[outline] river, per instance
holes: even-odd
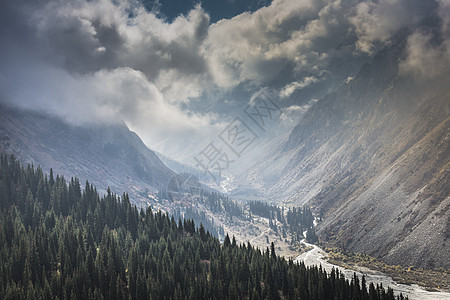
[[[325,260],[326,253],[322,249],[315,245],[310,244],[304,241],[301,242],[304,244],[313,248],[312,249],[298,256],[294,261],[303,261],[306,266],[316,265],[320,265],[329,273],[333,267],[340,270],[344,274],[347,279],[351,279],[354,272],[361,278],[364,273],[368,285],[371,282],[378,284],[382,283],[384,288],[391,287],[394,291],[396,295],[402,294],[409,297],[410,300],[439,300],[450,299],[450,293],[444,292],[431,292],[424,289],[417,285],[409,285],[396,283],[392,278],[379,272],[367,269],[367,271],[355,271],[343,268],[330,263]]]

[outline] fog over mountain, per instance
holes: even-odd
[[[391,42],[399,33],[408,35],[408,46],[401,61],[403,72],[421,77],[436,76],[448,69],[449,2],[445,0],[435,1],[352,1],[273,1],[269,3],[249,4],[248,9],[231,5],[228,14],[237,14],[222,20],[221,7],[208,2],[181,8],[178,14],[165,1],[153,3],[134,0],[106,1],[83,1],[7,0],[1,2],[0,17],[0,98],[2,103],[34,110],[46,111],[74,124],[111,123],[123,121],[143,139],[146,145],[174,158],[193,161],[192,157],[218,135],[235,117],[241,115],[253,96],[262,90],[280,107],[282,117],[276,120],[282,124],[264,133],[268,138],[289,132],[298,122],[311,101],[321,98],[355,76],[362,64],[370,60],[377,51]],[[437,38],[418,27],[425,18],[437,18],[437,28],[443,33]]]

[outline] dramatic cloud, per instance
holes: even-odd
[[[446,0],[441,0],[437,11],[440,18],[440,26],[425,27],[415,30],[407,38],[406,56],[400,63],[400,74],[406,76],[413,76],[420,81],[435,80],[439,77],[446,81],[450,72],[450,1]]]
[[[293,82],[285,86],[280,92],[280,97],[284,98],[290,96],[295,90],[303,88],[319,81],[319,79],[311,76],[312,77],[307,77],[303,80],[300,82]]]
[[[209,17],[200,6],[195,7],[187,16],[180,16],[171,23],[167,23],[155,15],[150,13],[133,1],[122,1],[114,2],[107,0],[90,1],[76,0],[74,1],[51,1],[41,10],[34,14],[36,20],[38,36],[45,37],[57,56],[62,60],[65,68],[71,71],[82,73],[98,70],[104,68],[130,67],[144,73],[149,80],[154,81],[158,88],[168,95],[168,100],[173,102],[185,101],[190,97],[198,97],[198,86],[206,69],[205,62],[199,50],[201,45],[207,34],[209,22]],[[179,85],[189,83],[188,93],[179,93]],[[187,80],[186,76],[193,77],[194,80]],[[178,83],[171,88],[170,82]]]
[[[370,53],[375,50],[375,43],[384,43],[388,42],[390,38],[400,30],[415,25],[431,12],[436,6],[434,1],[416,1],[394,0],[381,0],[377,1],[367,0],[360,3],[356,6],[356,11],[355,15],[350,17],[350,22],[354,25],[358,38],[356,45],[358,50]]]
[[[433,45],[431,41],[432,39],[432,35],[419,32],[415,32],[408,38],[407,55],[405,59],[400,64],[400,73],[404,75],[414,75],[420,79],[433,79],[449,71],[450,51],[448,41],[439,45]]]
[[[355,75],[362,63],[366,62],[379,48],[388,43],[401,31],[410,34],[404,60],[401,64],[401,72],[435,76],[447,70],[447,66],[439,61],[449,61],[450,5],[448,0],[431,1],[415,0],[275,0],[268,6],[211,24],[209,14],[198,4],[187,13],[169,21],[144,8],[138,0],[2,0],[0,7],[0,101],[12,105],[48,111],[74,123],[124,121],[142,137],[149,146],[184,151],[186,140],[200,148],[209,136],[216,134],[234,114],[233,110],[244,108],[253,93],[261,89],[270,91],[284,112],[281,122],[291,123],[314,103],[311,99],[319,98]],[[440,19],[441,38],[437,43],[433,34],[414,29],[423,19],[434,14]]]
[[[309,102],[303,105],[293,105],[282,109],[282,113],[280,117],[283,121],[283,123],[287,130],[291,126],[296,126],[300,121],[303,117],[306,112],[319,100],[317,99],[311,99]]]
[[[23,107],[38,110],[43,110],[58,115],[71,122],[77,124],[104,122],[116,122],[122,120],[134,128],[139,128],[143,132],[156,128],[162,135],[177,131],[192,131],[209,125],[212,121],[209,117],[192,114],[188,114],[177,106],[164,101],[163,95],[145,76],[142,72],[129,68],[118,68],[110,70],[100,70],[96,72],[83,75],[77,75],[71,74],[61,69],[40,65],[32,69],[28,68],[26,72],[9,72],[9,85],[16,93],[8,95],[9,99]]]
[[[301,81],[313,74],[318,74],[329,67],[329,61],[335,57],[337,52],[351,54],[346,47],[337,48],[348,41],[348,23],[345,17],[352,1],[347,4],[343,4],[339,1],[312,1],[308,0],[298,1],[274,0],[270,6],[262,8],[254,13],[245,13],[228,20],[223,20],[215,24],[211,25],[205,45],[205,51],[215,83],[220,87],[229,88],[245,82],[249,82],[255,85],[266,85],[280,77],[286,80],[290,75]]]
[[[0,38],[3,46],[0,52],[4,59],[0,63],[0,95],[3,102],[37,110],[43,110],[57,115],[73,123],[124,121],[141,135],[148,144],[152,145],[172,134],[187,135],[202,131],[199,136],[214,130],[216,122],[214,114],[201,114],[181,108],[181,104],[201,95],[207,76],[205,64],[199,49],[207,34],[209,17],[198,5],[186,16],[180,16],[170,24],[150,13],[133,1],[76,1],[44,1],[33,3],[6,1],[2,15],[13,24],[8,31],[3,25]]]

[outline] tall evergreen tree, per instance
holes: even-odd
[[[204,228],[203,224],[196,230],[194,222],[189,219],[179,219],[178,226],[173,217],[150,209],[138,210],[130,201],[126,193],[120,198],[109,189],[105,196],[100,196],[95,188],[87,182],[82,192],[78,179],[74,178],[67,182],[62,176],[50,174],[48,181],[40,168],[29,167],[23,168],[14,157],[8,158],[1,154],[0,163],[0,270],[0,299],[7,299],[217,299],[340,299],[405,299],[394,295],[392,289],[384,290],[382,286],[369,285],[369,289],[366,293],[364,277],[360,285],[357,276],[350,283],[334,269],[329,275],[322,268],[312,267],[307,268],[303,263],[297,264],[276,256],[274,243],[263,253],[249,243],[240,245],[227,234],[223,245]],[[273,217],[278,218],[274,211]]]

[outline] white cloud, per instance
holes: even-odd
[[[171,24],[147,11],[136,2],[123,0],[114,2],[107,0],[88,1],[80,0],[73,1],[51,1],[43,9],[36,12],[33,19],[37,23],[38,35],[48,40],[52,49],[63,63],[63,68],[81,73],[97,71],[104,68],[111,68],[130,67],[145,74],[171,102],[185,102],[190,97],[198,96],[206,71],[205,61],[199,50],[206,36],[209,23],[209,17],[200,6],[196,6],[187,16],[179,16]],[[169,85],[164,79],[169,79],[178,82],[186,82],[187,77],[194,79],[189,81],[189,93],[179,89],[179,84]]]
[[[71,1],[42,1],[40,6],[27,7],[28,3],[24,2],[20,18],[16,18],[17,28],[28,28],[27,37],[20,40],[24,34],[15,34],[11,37],[0,33],[0,41],[7,41],[0,52],[5,59],[0,64],[0,74],[9,80],[0,82],[2,101],[19,106],[37,110],[44,110],[57,115],[73,123],[124,121],[140,135],[150,147],[170,135],[174,140],[178,136],[203,135],[202,131],[209,132],[215,128],[217,121],[212,113],[200,114],[182,106],[191,99],[201,96],[208,79],[206,64],[199,49],[207,35],[209,17],[200,6],[196,6],[185,16],[180,16],[170,23],[147,11],[134,0],[126,1],[95,0],[91,1],[75,0]],[[5,46],[15,45],[12,39],[25,44],[19,51]],[[11,3],[7,8],[21,9]]]
[[[171,104],[164,100],[164,96],[154,84],[150,82],[142,72],[129,68],[118,68],[110,70],[103,70],[83,75],[74,75],[60,69],[43,65],[38,65],[31,69],[27,68],[28,73],[9,71],[11,81],[15,82],[14,93],[8,96],[10,101],[29,108],[45,110],[51,113],[57,114],[75,124],[103,122],[116,122],[122,120],[135,126],[139,123],[146,123],[150,128],[154,127],[177,130],[199,128],[208,124],[210,120],[206,116],[202,118],[196,115],[190,115],[184,112],[176,105]]]
[[[356,45],[357,49],[362,52],[373,53],[376,49],[375,45],[378,43],[384,44],[388,42],[395,33],[404,28],[415,25],[432,9],[434,1],[395,0],[382,0],[376,1],[370,0],[366,0],[356,5],[355,11],[349,20],[353,25],[358,38]]]
[[[303,105],[292,105],[288,107],[282,109],[282,113],[280,117],[286,127],[290,128],[288,127],[296,126],[301,119],[304,115],[318,100],[319,99],[312,99],[307,103]]]
[[[311,76],[305,78],[300,82],[293,82],[286,85],[280,92],[280,97],[285,98],[285,97],[289,97],[295,90],[303,88],[310,85],[310,84],[318,82],[319,80],[318,78]]]
[[[432,37],[431,34],[425,34],[421,32],[416,32],[408,37],[408,43],[406,51],[406,58],[400,62],[400,74],[407,76],[413,75],[419,79],[434,79],[437,77],[449,72],[450,68],[450,43],[447,41],[439,45],[432,45],[431,41]]]
[[[213,79],[218,86],[226,88],[234,87],[242,82],[248,81],[258,85],[263,85],[280,76],[284,76],[283,71],[290,69],[296,74],[306,72],[320,73],[326,65],[330,50],[332,51],[346,40],[347,27],[346,12],[354,1],[348,1],[344,4],[340,1],[314,1],[306,0],[300,1],[274,0],[270,6],[262,8],[254,13],[245,13],[228,20],[223,20],[215,24],[211,25],[204,49]]]
[[[118,68],[110,70],[103,70],[82,75],[78,74],[73,74],[61,69],[39,64],[35,65],[28,64],[26,70],[5,70],[8,75],[8,81],[0,81],[1,90],[7,89],[15,92],[4,95],[10,104],[14,104],[29,109],[43,111],[58,116],[67,121],[78,125],[96,123],[111,123],[123,121],[131,128],[138,132],[148,145],[153,145],[170,136],[175,139],[179,137],[188,136],[201,131],[205,131],[199,136],[205,136],[215,130],[217,121],[213,114],[198,114],[181,109],[177,104],[172,104],[164,100],[164,96],[154,84],[150,82],[142,72],[129,68]],[[0,77],[7,77],[0,71]]]
[[[420,81],[425,82],[428,80],[435,80],[439,83],[439,78],[445,80],[450,72],[450,0],[438,0],[437,12],[441,20],[440,28],[433,28],[433,30],[418,29],[414,30],[412,34],[408,36],[405,57],[399,64],[399,71],[402,76],[412,76]]]
[[[327,80],[340,84],[355,73],[362,61],[355,62],[355,50],[372,53],[377,45],[387,43],[398,30],[412,26],[432,10],[434,1],[410,0],[273,0],[271,4],[252,13],[243,13],[231,19],[209,24],[209,15],[198,4],[187,14],[169,22],[144,9],[137,0],[74,0],[38,1],[38,6],[23,0],[3,0],[0,9],[0,56],[0,79],[0,95],[3,101],[35,109],[47,109],[76,123],[98,120],[104,121],[122,119],[142,136],[150,146],[170,136],[191,137],[185,132],[213,132],[220,122],[219,117],[210,113],[201,114],[191,109],[193,102],[198,106],[229,92],[228,96],[237,90],[246,94],[236,98],[248,100],[248,96],[258,90],[269,88],[281,97],[288,98],[297,90],[320,83],[325,91]],[[448,58],[449,47],[445,43],[426,52],[430,44],[429,34],[418,32],[409,38],[407,58],[402,62],[401,70],[431,75],[425,64]],[[439,0],[441,17],[446,38],[450,31],[449,0]],[[302,104],[285,109],[287,115],[302,114]],[[358,57],[367,57],[358,52]],[[308,95],[306,99],[318,96]]]

